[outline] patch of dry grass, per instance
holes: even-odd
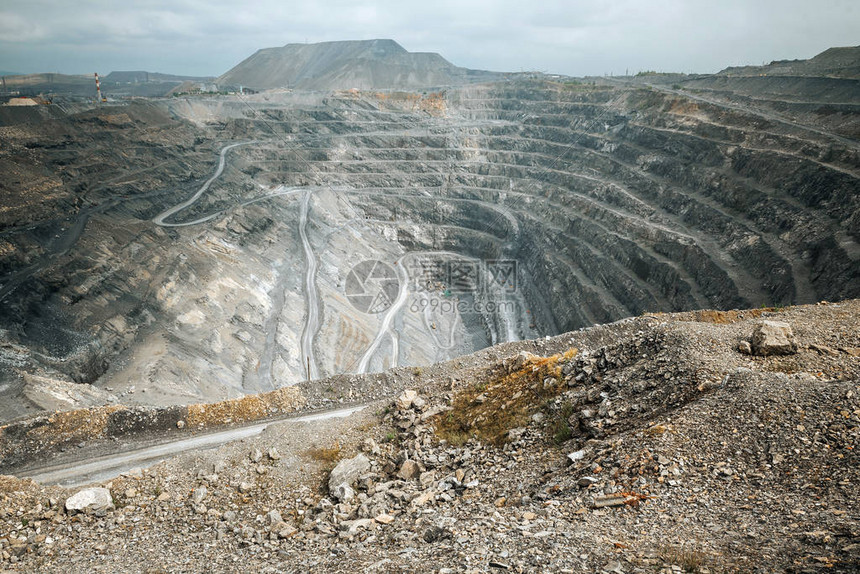
[[[725,571],[720,566],[715,556],[709,554],[701,550],[696,549],[683,546],[669,545],[662,545],[658,551],[658,556],[665,564],[679,566],[685,572],[692,574],[713,574]]]
[[[51,415],[48,419],[48,424],[31,429],[27,434],[27,439],[44,445],[53,445],[75,441],[81,442],[95,438],[101,438],[105,436],[108,422],[112,413],[127,408],[117,405],[70,411],[58,412]]]
[[[453,444],[462,444],[472,437],[494,444],[504,443],[508,430],[526,425],[529,417],[540,409],[548,399],[559,395],[566,388],[561,376],[561,366],[576,355],[577,349],[573,348],[564,353],[546,357],[533,356],[516,366],[515,370],[491,376],[486,381],[477,381],[458,392],[450,410],[437,416],[435,420],[437,436]]]
[[[193,427],[197,426],[210,427],[230,423],[255,421],[278,414],[293,412],[305,404],[305,398],[296,387],[285,387],[271,392],[258,395],[249,395],[216,403],[204,404],[194,404],[188,406],[188,424]]]
[[[314,461],[328,465],[332,465],[338,461],[341,457],[341,448],[338,442],[331,447],[321,447],[308,449],[302,454]]]

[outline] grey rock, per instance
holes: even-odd
[[[351,485],[362,475],[370,470],[370,460],[363,454],[359,454],[353,458],[340,461],[336,467],[331,472],[328,483],[330,492],[342,484]]]
[[[66,500],[65,506],[66,510],[73,513],[78,512],[97,512],[111,510],[115,507],[109,489],[96,487],[82,490]]]
[[[355,497],[355,492],[349,485],[345,483],[341,483],[332,490],[330,490],[331,495],[341,502],[347,502],[351,500]]]
[[[373,455],[380,455],[380,449],[377,443],[373,439],[368,437],[363,442],[361,447],[363,451],[369,453]]]
[[[204,500],[208,493],[208,489],[204,486],[201,486],[193,490],[192,495],[192,502],[194,505],[198,505]]]
[[[349,534],[355,534],[360,529],[368,529],[372,528],[374,524],[374,520],[369,518],[363,518],[365,519],[360,519],[344,521],[340,525],[341,530],[345,530]]]
[[[423,540],[428,543],[433,543],[438,541],[444,538],[449,538],[452,534],[442,527],[438,526],[431,526],[424,531],[422,535]]]
[[[578,486],[582,488],[586,488],[598,482],[597,478],[589,476],[585,476],[580,478],[577,482]]]
[[[514,372],[523,369],[525,365],[537,359],[538,357],[531,353],[524,351],[520,351],[517,356],[512,359],[509,364],[509,372]]]
[[[266,522],[269,527],[272,527],[283,523],[283,520],[279,511],[275,510],[270,510],[266,515]]]
[[[776,321],[762,321],[757,323],[754,329],[751,342],[751,346],[754,354],[761,356],[778,355],[789,355],[797,352],[797,346],[791,326],[788,323]]]
[[[583,449],[574,452],[567,455],[567,458],[571,464],[584,459],[587,452]]]
[[[407,389],[396,399],[395,403],[396,407],[400,410],[407,410],[411,408],[415,399],[418,398],[418,394],[416,390]]]
[[[422,487],[426,488],[430,486],[434,483],[435,479],[435,472],[431,471],[427,471],[420,474],[419,478],[419,482]]]
[[[412,460],[405,460],[402,465],[396,477],[406,480],[410,480],[415,478],[419,476],[421,472],[421,469],[418,463]]]

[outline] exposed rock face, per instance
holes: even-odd
[[[797,352],[797,346],[791,326],[787,323],[779,321],[762,321],[756,325],[752,335],[751,344],[752,350],[754,354],[762,356],[777,355],[789,355]]]
[[[141,71],[114,71],[101,78],[102,93],[112,101],[122,96],[153,97],[163,97],[185,82],[198,84],[205,83],[211,86],[214,78],[208,77],[179,76]],[[70,75],[51,73],[6,76],[5,84],[9,90],[13,90],[25,95],[37,96],[47,94],[54,94],[63,96],[74,95],[91,100],[94,96],[93,78],[89,75]]]
[[[790,60],[774,61],[767,65],[761,66],[730,67],[720,72],[717,76],[758,76],[819,77],[832,77],[860,79],[860,46],[830,48],[808,60]]]

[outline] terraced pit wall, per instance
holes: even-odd
[[[710,308],[725,309],[843,299],[860,295],[860,148],[808,128],[654,89],[537,82],[513,82],[446,91],[445,116],[429,119],[379,106],[373,97],[328,99],[326,110],[277,110],[277,122],[293,133],[311,129],[314,135],[293,140],[304,150],[301,161],[272,152],[257,160],[263,179],[346,188],[345,199],[382,227],[395,228],[398,240],[407,250],[447,250],[481,258],[514,257],[524,269],[524,289],[539,333],[552,334],[647,312]],[[270,128],[253,120],[236,120],[236,129],[251,137]]]
[[[791,109],[805,109],[795,123],[751,107],[704,102],[698,93],[651,87],[518,80],[409,95],[372,92],[275,94],[245,98],[190,98],[101,109],[60,118],[41,112],[0,133],[13,201],[1,219],[10,229],[1,235],[0,322],[10,343],[0,345],[0,387],[22,396],[28,373],[125,390],[134,384],[175,402],[202,402],[304,380],[306,364],[298,352],[307,289],[300,280],[305,261],[296,236],[298,192],[312,192],[308,233],[317,259],[322,321],[313,343],[323,375],[351,372],[378,333],[378,318],[360,314],[344,299],[343,280],[356,260],[379,259],[392,263],[405,252],[438,251],[481,259],[514,259],[520,268],[516,317],[470,314],[445,360],[502,341],[502,323],[514,321],[511,339],[542,337],[645,313],[710,308],[721,310],[860,297],[860,142],[829,131],[833,125],[852,125],[850,105],[835,110],[798,91]],[[390,345],[375,356],[371,369],[433,363],[433,328],[403,311],[394,322],[400,355]],[[212,174],[224,144],[252,140],[259,142],[230,151],[225,171],[201,198],[173,219],[178,223],[213,216],[208,222],[183,228],[160,228],[152,218],[191,196]],[[34,406],[4,397],[0,410],[7,421]],[[295,195],[250,202],[280,186],[295,187]],[[123,374],[116,366],[137,359]]]

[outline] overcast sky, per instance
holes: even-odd
[[[0,71],[24,72],[105,73],[114,70],[142,70],[191,75],[220,75],[258,49],[290,43],[353,39],[393,38],[410,51],[436,51],[459,66],[500,71],[535,70],[573,75],[635,72],[641,70],[713,72],[729,65],[758,64],[776,59],[808,58],[831,46],[860,45],[860,0],[617,0],[480,0],[369,0],[361,3],[333,0],[268,0],[253,2],[214,0],[75,1],[5,0],[0,5]]]

